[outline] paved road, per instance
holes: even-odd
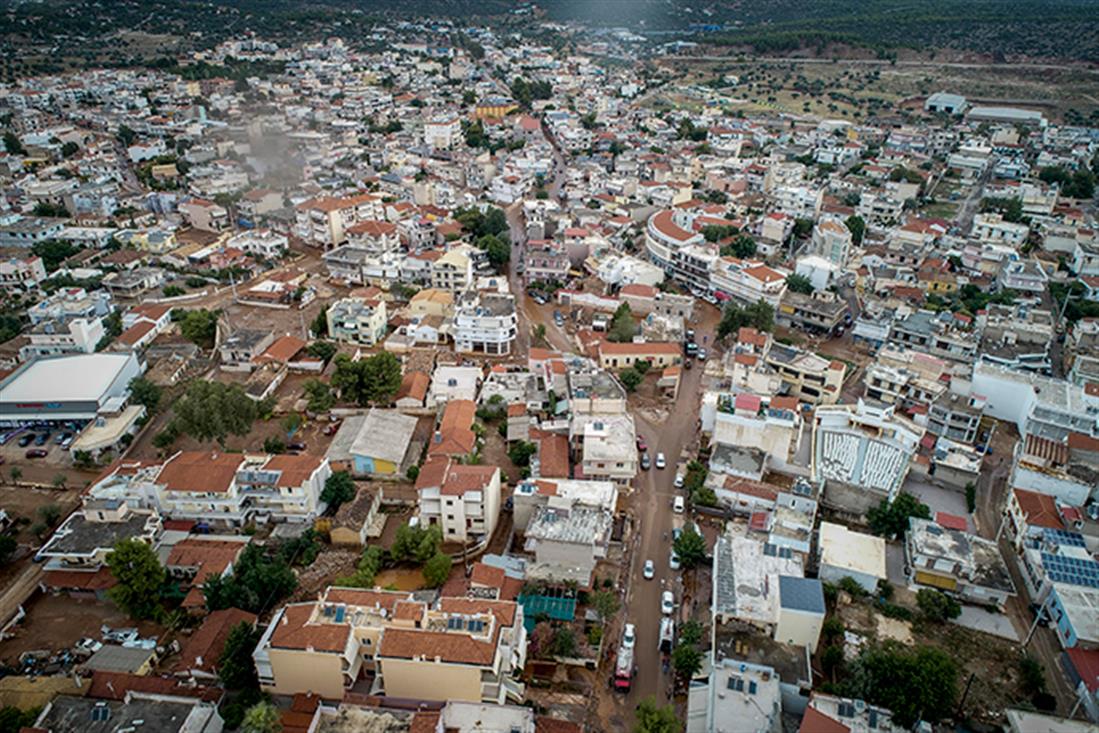
[[[966,69],[1041,70],[1058,70],[1077,71],[1090,74],[1099,74],[1099,68],[1075,64],[1023,63],[984,63],[944,62],[912,60],[843,59],[835,61],[830,58],[755,57],[739,60],[736,55],[717,56],[713,55],[703,56],[673,56],[655,57],[655,61],[665,61],[677,63],[704,62],[718,61],[738,65],[744,65],[762,63],[780,63],[822,65],[902,66],[913,67]]]
[[[631,718],[636,704],[646,696],[654,695],[661,704],[668,702],[667,692],[672,682],[671,674],[664,675],[661,670],[661,656],[658,649],[661,592],[669,587],[675,592],[677,603],[683,600],[681,573],[670,569],[668,563],[671,546],[670,533],[677,520],[681,525],[683,517],[672,513],[670,506],[676,492],[673,485],[677,460],[696,435],[699,393],[703,368],[700,364],[691,370],[684,370],[684,380],[677,400],[665,422],[652,425],[635,412],[638,432],[645,440],[653,457],[659,452],[665,453],[668,468],[640,472],[634,483],[635,489],[628,501],[638,526],[638,539],[629,570],[630,586],[623,620],[637,625],[637,648],[635,659],[639,669],[633,688],[623,701]],[[645,580],[642,574],[645,559],[653,560],[656,571],[655,579]],[[712,341],[713,332],[697,329],[697,337],[700,343],[704,334]]]

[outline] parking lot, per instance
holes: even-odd
[[[25,477],[27,472],[24,468],[27,464],[56,468],[68,468],[72,465],[68,447],[79,432],[79,425],[69,424],[55,428],[49,427],[27,428],[16,432],[8,431],[2,435],[9,436],[0,447],[0,464],[5,466],[4,473],[10,474],[10,467],[19,466]]]

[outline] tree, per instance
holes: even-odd
[[[70,158],[79,152],[79,146],[76,142],[70,141],[64,143],[61,148],[60,151],[64,158]]]
[[[136,133],[126,125],[123,124],[118,127],[117,136],[118,140],[125,146],[127,147],[131,146],[136,138]]]
[[[601,590],[593,593],[590,599],[590,604],[598,614],[603,624],[618,611],[620,607],[619,599],[615,593],[609,590]]]
[[[706,558],[706,546],[704,538],[694,529],[693,525],[687,525],[673,543],[673,548],[683,567],[692,568],[704,562]]]
[[[174,405],[174,419],[172,424],[177,430],[190,436],[199,441],[215,440],[222,446],[229,435],[243,436],[247,434],[260,411],[258,403],[247,396],[240,384],[228,384],[203,380],[197,380],[190,385],[185,393]]]
[[[3,137],[4,149],[9,153],[13,155],[25,155],[27,151],[16,134],[9,130],[4,132]]]
[[[260,701],[247,710],[245,714],[239,730],[243,733],[281,733],[282,729],[281,718],[281,713],[272,703],[265,701]]]
[[[501,271],[510,259],[510,246],[497,236],[492,234],[487,234],[477,239],[475,244],[478,248],[486,252],[489,261],[497,271]]]
[[[553,656],[569,658],[576,655],[578,647],[577,641],[574,633],[570,627],[566,626],[561,626],[557,628],[552,641],[551,650]]]
[[[853,697],[892,710],[894,721],[905,728],[910,728],[922,719],[931,723],[952,713],[955,706],[958,668],[952,658],[945,652],[937,648],[925,646],[909,647],[891,640],[882,644],[866,648],[851,664],[841,692],[844,696]]]
[[[728,225],[706,225],[701,228],[700,232],[708,243],[715,243],[733,236],[737,234],[739,230],[736,226]]]
[[[230,690],[238,690],[258,688],[258,679],[252,655],[259,640],[260,635],[251,623],[242,620],[231,629],[218,661],[218,674],[223,686]]]
[[[384,555],[382,548],[375,546],[365,548],[359,561],[354,575],[336,580],[338,586],[369,588],[374,586],[375,578],[383,563]]]
[[[442,543],[442,536],[441,529],[436,526],[423,527],[418,525],[415,527],[405,524],[398,527],[394,541],[390,549],[390,555],[395,562],[414,562],[423,564],[436,555]]]
[[[280,556],[268,556],[264,548],[250,543],[245,548],[229,576],[208,577],[202,586],[208,610],[212,611],[235,607],[261,615],[297,588],[297,578],[285,559]]]
[[[976,508],[976,484],[972,482],[968,482],[965,486],[965,495],[967,507],[967,511],[972,514]]]
[[[679,644],[674,649],[672,655],[672,664],[680,678],[686,680],[692,679],[697,672],[701,669],[702,657],[701,653],[696,646],[689,644]]]
[[[356,495],[356,487],[350,474],[345,471],[336,471],[327,478],[323,489],[320,495],[320,499],[328,504],[330,514],[334,513],[342,504],[353,500]]]
[[[10,476],[13,483],[18,483],[21,478],[23,474],[22,470],[17,466],[13,466],[10,470]]]
[[[395,356],[388,352],[382,352],[356,362],[345,354],[336,355],[334,362],[336,367],[331,380],[333,386],[345,400],[351,401],[363,406],[374,403],[387,402],[399,390],[401,382],[401,365]]]
[[[441,587],[446,582],[452,568],[452,558],[448,555],[438,550],[423,566],[421,571],[428,587],[433,588]]]
[[[18,547],[18,543],[16,539],[9,535],[0,535],[0,566],[5,566],[8,564]]]
[[[774,308],[769,304],[761,299],[754,304],[742,307],[735,303],[731,302],[727,304],[723,312],[718,328],[718,337],[723,338],[728,335],[738,332],[740,328],[746,326],[755,328],[760,331],[771,331],[774,326]]]
[[[683,727],[678,718],[674,705],[670,703],[662,707],[658,705],[654,697],[650,696],[643,699],[636,708],[636,719],[634,727],[634,733],[680,733]]]
[[[122,332],[121,312],[116,310],[106,316],[103,320],[105,331],[104,335],[97,344],[95,348],[97,352],[104,351]]]
[[[937,590],[924,587],[917,592],[917,604],[926,619],[940,623],[960,616],[962,610],[960,605],[956,600]]]
[[[744,234],[740,234],[729,244],[722,247],[720,252],[721,256],[743,259],[751,257],[757,252],[757,246],[754,240],[749,236]]]
[[[814,225],[814,220],[807,218],[796,218],[793,229],[793,234],[796,238],[803,239],[809,236],[813,229]]]
[[[311,323],[309,328],[316,338],[320,338],[328,335],[327,320],[327,306],[322,306],[321,310]]]
[[[159,605],[160,589],[165,579],[165,572],[155,552],[150,545],[133,538],[120,540],[106,559],[106,563],[117,583],[108,592],[108,596],[124,611],[135,619],[154,619],[161,610]]]
[[[155,411],[161,398],[162,391],[160,387],[147,379],[143,377],[136,377],[129,383],[130,398],[133,403],[144,406],[150,413]]]
[[[181,335],[201,348],[209,349],[213,347],[216,338],[218,313],[204,309],[183,311],[181,315],[177,320]]]
[[[634,392],[643,380],[643,375],[636,369],[631,367],[624,370],[619,373],[619,380],[628,392]]]
[[[12,705],[5,705],[0,710],[0,733],[18,733],[23,730],[32,729],[40,713],[40,709],[36,708],[24,710]]]
[[[806,276],[794,273],[790,275],[786,278],[786,284],[788,289],[794,292],[809,295],[813,293],[814,288],[810,279]]]
[[[43,264],[47,272],[54,272],[69,258],[80,252],[79,248],[66,241],[51,239],[38,242],[32,246],[32,252],[43,260]]]
[[[845,221],[845,225],[850,232],[852,237],[852,242],[857,246],[861,245],[865,234],[866,225],[864,220],[860,216],[852,214]]]
[[[321,380],[315,379],[310,379],[302,386],[307,399],[307,411],[314,413],[324,413],[331,409],[335,403],[335,397],[329,385]]]
[[[868,522],[873,533],[889,538],[896,539],[902,536],[908,529],[910,516],[925,519],[930,519],[930,510],[928,506],[920,502],[912,495],[906,492],[901,492],[891,503],[883,499],[877,506],[870,509],[867,514]]]
[[[633,320],[631,308],[628,303],[622,303],[616,310],[613,316],[608,332],[608,340],[615,342],[631,342],[636,332],[636,327]]]
[[[683,623],[680,629],[679,644],[691,644],[696,645],[701,643],[704,629],[698,621],[692,619]]]
[[[508,449],[508,455],[513,464],[519,467],[529,466],[531,458],[537,453],[538,447],[533,442],[523,441],[517,441]]]
[[[317,341],[307,346],[307,353],[316,358],[320,359],[326,364],[331,361],[336,354],[338,350],[337,346],[327,341]]]

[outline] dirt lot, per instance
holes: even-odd
[[[100,627],[106,625],[113,627],[137,627],[143,637],[164,634],[164,628],[150,622],[136,624],[111,603],[86,600],[75,600],[66,596],[38,595],[25,608],[27,615],[22,624],[12,629],[13,638],[0,642],[0,661],[10,664],[17,661],[20,654],[34,650],[58,651],[70,647],[82,638],[89,637],[96,639],[101,638]]]
[[[39,512],[43,507],[56,506],[62,519],[79,505],[80,488],[56,489],[42,489],[4,485],[0,489],[0,508],[4,509],[13,520],[26,519],[28,522],[20,522],[17,532],[18,542],[36,543],[36,539],[30,531],[30,527],[41,520]]]

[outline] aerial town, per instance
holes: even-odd
[[[738,107],[763,76],[688,64],[689,46],[643,47],[633,32],[584,34],[519,7],[542,40],[450,20],[377,24],[366,49],[336,37],[287,45],[250,31],[163,63],[22,76],[0,87],[0,732],[73,733],[482,733],[869,733],[873,731],[1099,732],[1099,241],[1095,197],[1099,128],[1048,107],[992,100],[943,85],[875,109],[781,98]]]

